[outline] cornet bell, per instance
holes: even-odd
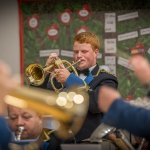
[[[26,76],[30,83],[31,84],[35,86],[39,86],[45,81],[46,75],[48,72],[49,74],[50,72],[51,76],[49,80],[55,92],[60,92],[63,88],[63,84],[61,84],[61,88],[58,89],[55,85],[54,81],[54,77],[55,78],[57,74],[54,73],[54,69],[56,69],[60,68],[61,65],[64,65],[70,72],[70,70],[75,73],[78,77],[78,74],[75,68],[74,67],[75,64],[79,63],[79,61],[75,62],[72,64],[66,60],[56,59],[57,60],[53,60],[53,61],[49,66],[43,67],[41,65],[37,64],[31,64],[26,68],[25,72]],[[51,74],[52,72],[53,74]]]
[[[42,66],[38,64],[31,64],[26,68],[25,73],[27,77],[27,78],[31,84],[37,86],[42,84],[43,83],[45,79],[45,75],[44,70]]]

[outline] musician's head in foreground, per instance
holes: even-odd
[[[34,111],[33,111],[29,109],[22,109],[9,105],[8,106],[8,115],[9,117],[8,122],[11,129],[14,133],[16,137],[17,137],[20,131],[19,127],[23,127],[24,128],[22,133],[21,134],[21,139],[34,139],[38,137],[42,131],[43,125],[41,116]]]

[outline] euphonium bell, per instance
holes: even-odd
[[[42,67],[41,65],[37,64],[31,64],[26,68],[25,73],[27,78],[32,85],[38,86],[42,84],[45,80],[46,74],[49,73],[53,73],[54,69],[59,68],[60,68],[60,64],[61,66],[62,64],[68,67],[65,67],[70,70],[71,69],[77,76],[78,74],[75,68],[74,69],[74,65],[78,63],[79,61],[72,64],[69,62],[65,60],[58,59],[54,59],[50,65],[46,67]],[[53,88],[56,92],[62,90],[63,88],[63,84],[62,87],[59,89],[58,90],[54,84],[53,80],[56,75],[57,74],[53,74],[49,81],[50,81]]]
[[[85,91],[80,89],[80,90],[77,89],[73,90],[73,89],[68,92],[61,92],[57,95],[55,92],[39,89],[34,88],[18,87],[17,89],[13,91],[8,95],[6,95],[4,99],[5,103],[21,108],[29,108],[34,110],[42,115],[52,115],[52,117],[56,120],[57,124],[56,123],[57,128],[56,131],[59,136],[64,139],[69,137],[72,135],[68,132],[71,130],[75,135],[80,128],[83,122],[87,112],[88,108],[88,95]]]

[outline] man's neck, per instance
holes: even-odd
[[[91,67],[89,69],[90,72],[97,66],[95,65]]]

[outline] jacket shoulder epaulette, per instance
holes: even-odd
[[[103,69],[100,69],[100,67],[97,73],[94,77],[95,77],[101,74],[101,73],[105,73],[113,76],[117,78],[117,76],[110,72]]]

